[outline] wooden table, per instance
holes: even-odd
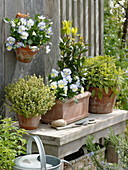
[[[45,150],[46,154],[48,154],[56,156],[59,158],[63,158],[68,155],[78,150],[84,144],[86,139],[88,135],[92,135],[92,133],[95,137],[95,139],[97,142],[100,138],[108,136],[109,131],[110,127],[112,127],[116,134],[122,133],[124,131],[125,127],[125,122],[128,118],[128,111],[122,110],[115,110],[111,113],[107,114],[90,114],[88,118],[95,118],[96,122],[95,124],[89,124],[85,126],[83,126],[72,128],[61,130],[57,130],[52,128],[47,124],[40,124],[38,129],[34,130],[29,130],[28,133],[32,135],[37,135],[41,138],[44,145]],[[74,125],[74,123],[70,124],[70,125]]]

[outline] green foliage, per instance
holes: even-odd
[[[128,1],[126,0],[119,1],[115,0],[111,1],[105,0],[104,11],[104,52],[106,55],[115,56],[115,57],[117,60],[116,65],[120,67],[125,71],[127,72],[128,70],[128,52],[127,35],[128,21],[127,23],[128,18],[128,14],[126,14],[128,10]],[[124,75],[125,82],[119,95],[118,96],[116,104],[116,108],[127,110],[128,110],[128,75]]]
[[[31,76],[26,76],[25,78],[21,78],[17,81],[11,84],[10,84],[6,87],[5,88],[6,95],[5,96],[8,101],[11,101],[6,103],[10,108],[12,110],[16,113],[20,114],[27,118],[34,117],[32,116],[42,115],[46,113],[55,103],[55,93],[54,91],[50,89],[51,88],[43,83],[43,78],[41,78],[41,76],[38,77],[35,75]]]
[[[98,170],[106,170],[104,169],[109,170],[120,170],[116,164],[108,164],[104,157],[101,149],[99,145],[96,145],[96,143],[94,143],[94,136],[90,135],[90,137],[89,135],[85,142],[86,149],[89,151],[89,155],[90,157],[92,162]]]
[[[25,148],[26,140],[22,138],[23,134],[26,134],[25,130],[21,129],[19,129],[15,126],[13,125],[14,121],[11,120],[11,118],[6,118],[2,120],[1,119],[0,126],[0,170],[12,170],[14,165],[14,159],[18,156],[22,154],[25,154]]]
[[[114,0],[113,3],[107,0],[105,0],[104,21],[104,51],[106,55],[114,56],[120,60],[124,60],[124,57],[125,59],[128,51],[128,48],[125,47],[125,43],[122,39],[123,33],[123,25],[125,21],[126,17],[126,13],[125,8],[127,8],[126,1],[124,2],[123,6],[120,6],[117,2],[117,0]]]
[[[77,28],[73,27],[72,26],[72,22],[70,21],[63,21],[62,35],[64,35],[60,39],[59,47],[61,52],[60,59],[58,62],[58,65],[61,71],[62,70],[65,68],[69,68],[72,72],[72,76],[78,76],[81,80],[81,66],[82,68],[84,61],[85,63],[85,57],[83,56],[87,50],[87,48],[88,44],[85,44],[83,38],[78,34],[77,33]]]
[[[117,136],[112,129],[110,129],[110,133],[107,139],[108,143],[111,142],[111,144],[115,147],[116,151],[118,154],[119,163],[121,164],[122,168],[127,169],[128,169],[128,136],[123,134],[122,136],[121,134]]]
[[[86,90],[89,90],[90,87],[98,87],[100,90],[98,95],[100,99],[101,97],[102,99],[102,91],[104,87],[106,93],[108,93],[109,89],[110,89],[114,92],[112,93],[118,94],[121,89],[122,89],[123,79],[124,72],[120,69],[122,68],[118,68],[115,63],[116,61],[113,57],[105,56],[97,56],[92,58],[87,58],[85,62],[84,67],[85,69],[83,73],[83,78],[84,76],[85,82]],[[92,93],[93,97],[95,95],[95,91],[93,91]]]

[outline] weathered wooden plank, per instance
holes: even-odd
[[[95,26],[94,41],[94,56],[97,56],[99,53],[99,0],[95,0],[94,13],[94,18],[95,16],[94,21]]]
[[[104,4],[104,0],[99,0],[99,21],[100,19],[99,24],[99,54],[102,55],[103,55],[104,51],[103,39],[104,29],[104,7],[103,9]]]
[[[4,38],[3,34],[4,30],[4,24],[2,18],[3,20],[4,12],[4,0],[0,0],[0,5],[1,3],[0,8],[0,41],[1,39],[0,44],[0,97],[1,95],[0,99],[0,106],[2,104],[2,100],[1,99],[2,99],[4,95],[4,90],[3,92],[4,86]]]
[[[83,19],[84,21],[83,16],[83,0],[79,0],[78,2],[77,0],[77,6],[78,6],[77,10],[78,16],[78,26],[79,32],[83,38],[84,35],[83,30]]]
[[[6,84],[12,81],[12,79],[15,69],[16,62],[15,55],[14,51],[9,52],[5,50],[5,55],[4,60],[5,60],[4,64],[5,80],[5,85],[8,85]],[[11,19],[15,18],[17,11],[17,1],[15,0],[5,0],[5,17],[7,17]],[[5,41],[6,39],[9,35],[9,24],[4,23],[5,25]]]
[[[86,44],[89,44],[89,30],[88,32],[89,26],[88,27],[89,20],[88,22],[89,19],[88,14],[89,16],[88,12],[89,6],[88,8],[89,3],[88,5],[88,0],[84,0],[84,5],[83,3],[84,7],[84,18],[83,22],[84,34],[84,39]],[[89,52],[87,50],[86,54],[88,57],[89,53],[88,55]]]
[[[78,18],[77,11],[78,13],[77,8],[77,0],[73,0],[73,7],[72,5],[73,9],[72,7],[73,13],[73,23],[74,27],[78,27],[78,21],[77,23],[78,19],[77,16]]]
[[[72,0],[68,0],[66,1],[67,7],[66,6],[67,9],[67,20],[73,21],[72,20]]]
[[[90,56],[94,56],[94,0],[89,0],[89,5],[88,3],[89,7],[89,44],[91,44],[91,46],[89,48],[89,54]]]

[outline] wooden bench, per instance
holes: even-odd
[[[90,124],[83,126],[72,128],[60,130],[55,130],[57,129],[52,128],[47,124],[40,124],[38,129],[34,130],[30,130],[27,132],[31,135],[37,135],[41,138],[44,145],[45,150],[46,154],[53,155],[59,158],[63,158],[68,155],[75,152],[80,149],[81,146],[85,144],[85,141],[88,135],[92,135],[92,133],[95,137],[95,140],[96,142],[100,140],[98,139],[108,136],[110,127],[112,127],[116,134],[120,134],[120,133],[124,132],[126,126],[125,123],[128,118],[128,111],[122,110],[115,110],[111,113],[107,114],[91,114],[90,113],[89,118],[95,118],[96,122],[95,124]],[[73,125],[74,125],[74,123],[70,124]]]

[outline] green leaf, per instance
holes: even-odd
[[[11,20],[8,18],[3,18],[3,19],[5,23],[9,23]]]
[[[102,99],[102,92],[100,91],[99,90],[98,95],[99,99]]]
[[[106,94],[108,94],[109,88],[106,86],[104,86],[104,87]]]
[[[92,97],[94,97],[96,92],[94,89],[93,89],[91,93],[92,93]]]

